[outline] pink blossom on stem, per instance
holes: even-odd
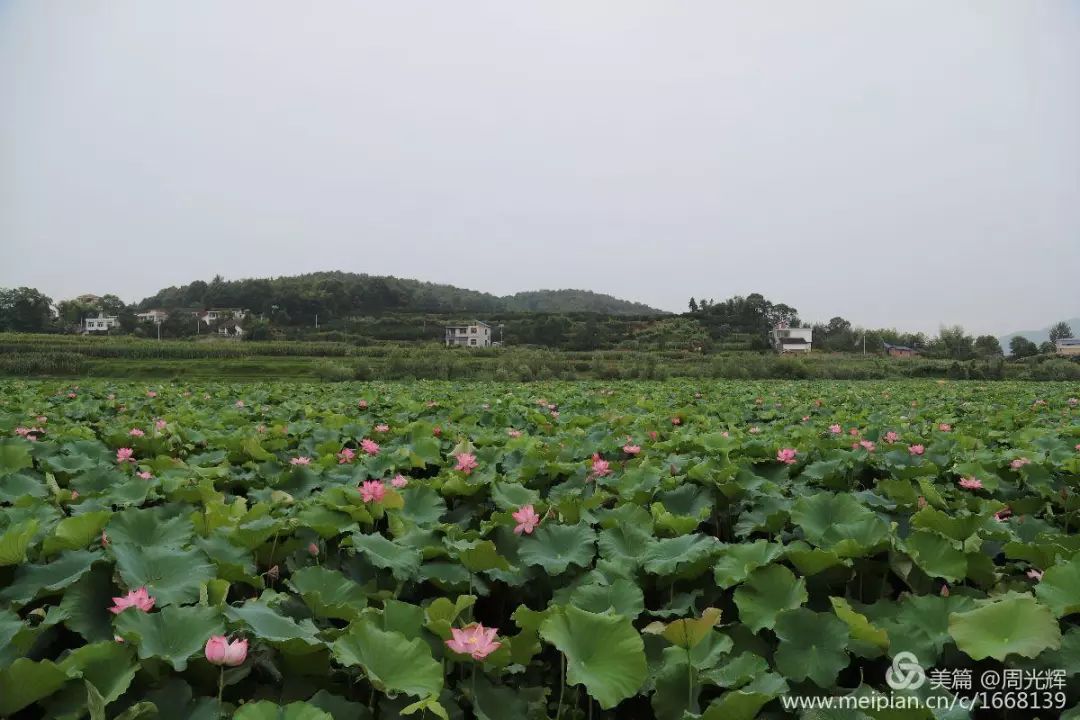
[[[542,518],[536,513],[532,503],[521,507],[512,514],[513,519],[518,523],[514,529],[514,534],[531,534]]]
[[[919,456],[923,455],[925,451],[925,447],[920,444],[914,444],[909,446],[909,453],[915,456]]]
[[[306,466],[311,464],[311,458],[307,456],[297,456],[290,459],[290,464],[294,466]]]
[[[472,471],[478,467],[478,462],[475,456],[470,453],[461,453],[456,456],[457,462],[454,469],[463,472],[467,475],[471,474]]]
[[[777,451],[776,459],[780,462],[786,464],[795,464],[797,452],[794,448],[782,448]]]
[[[360,488],[361,498],[365,503],[376,502],[381,502],[385,494],[386,488],[380,480],[371,480],[362,482]]]
[[[128,592],[125,596],[112,598],[114,605],[109,610],[114,614],[118,614],[128,608],[134,607],[143,612],[147,612],[154,607],[155,599],[149,595],[146,587],[142,587]]]
[[[207,660],[213,665],[235,667],[243,664],[248,652],[248,640],[242,639],[229,642],[226,636],[214,635],[207,640],[204,649],[204,653]]]
[[[960,479],[958,484],[962,488],[970,490],[975,490],[982,489],[983,485],[981,481],[974,477],[965,477]]]
[[[353,449],[345,447],[337,455],[339,464],[348,464],[354,461],[356,453]]]
[[[476,660],[482,660],[500,647],[501,643],[496,641],[497,629],[493,628],[486,628],[477,622],[462,628],[451,628],[452,638],[444,643],[452,650],[460,654],[468,654]]]
[[[406,487],[409,483],[409,479],[403,475],[397,473],[391,480],[391,485],[395,488],[400,489]]]
[[[134,462],[133,453],[135,452],[130,448],[125,447],[117,449],[116,460],[119,463],[130,462]]]
[[[361,441],[361,450],[368,455],[374,456],[379,454],[380,450],[380,446],[372,440],[366,438]]]

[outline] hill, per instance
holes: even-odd
[[[1049,334],[1050,326],[1038,330],[1016,331],[998,338],[1001,346],[1007,350],[1009,342],[1016,336],[1022,336],[1038,345],[1049,340]],[[1065,320],[1075,334],[1080,334],[1080,316]]]
[[[209,282],[197,281],[178,287],[167,288],[139,302],[140,309],[187,307],[243,307],[283,322],[309,322],[317,313],[322,320],[388,313],[415,313],[470,314],[512,312],[559,313],[568,312],[592,312],[610,315],[658,315],[664,312],[646,305],[584,290],[536,290],[503,297],[454,286],[393,277],[330,271],[293,276],[232,280],[226,280],[218,276]]]

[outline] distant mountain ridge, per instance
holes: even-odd
[[[1027,331],[1016,331],[998,338],[1003,348],[1007,350],[1009,342],[1016,336],[1022,336],[1038,345],[1049,340],[1049,329],[1055,322],[1048,326],[1039,330]],[[1070,327],[1075,335],[1080,335],[1080,316],[1065,320]]]
[[[186,307],[240,307],[261,313],[280,312],[296,319],[320,313],[325,317],[343,317],[386,312],[479,313],[520,312],[550,313],[593,312],[611,315],[661,315],[667,313],[644,304],[586,290],[567,289],[526,291],[503,297],[455,286],[394,277],[332,271],[292,276],[230,280],[226,280],[219,276],[210,281],[195,281],[182,286],[165,288],[139,302],[140,309]]]

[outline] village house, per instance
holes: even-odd
[[[98,317],[90,317],[84,318],[84,332],[106,332],[111,328],[119,326],[119,320],[117,316],[106,316],[99,312]]]
[[[918,350],[910,347],[888,344],[890,343],[883,343],[885,354],[891,357],[912,357],[919,354]]]
[[[167,319],[168,315],[167,311],[163,309],[152,309],[144,312],[136,313],[136,317],[142,322],[152,322],[157,325],[159,325]]]
[[[487,347],[492,346],[491,327],[482,321],[474,321],[470,324],[447,326],[445,338],[446,346]]]
[[[1063,338],[1055,341],[1056,354],[1066,356],[1075,356],[1080,355],[1080,338]]]
[[[781,324],[769,332],[769,343],[777,353],[801,352],[810,353],[812,345],[812,328],[791,328]]]
[[[230,319],[240,321],[246,317],[247,311],[239,308],[215,308],[202,311],[197,311],[194,313],[202,323],[209,325],[220,320]]]

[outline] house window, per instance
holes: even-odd
[[[470,333],[475,334],[477,333],[477,327],[475,326],[471,326],[470,329]]]
[[[470,338],[469,343],[471,344],[470,345],[474,346],[477,344],[477,340],[474,338]]]

